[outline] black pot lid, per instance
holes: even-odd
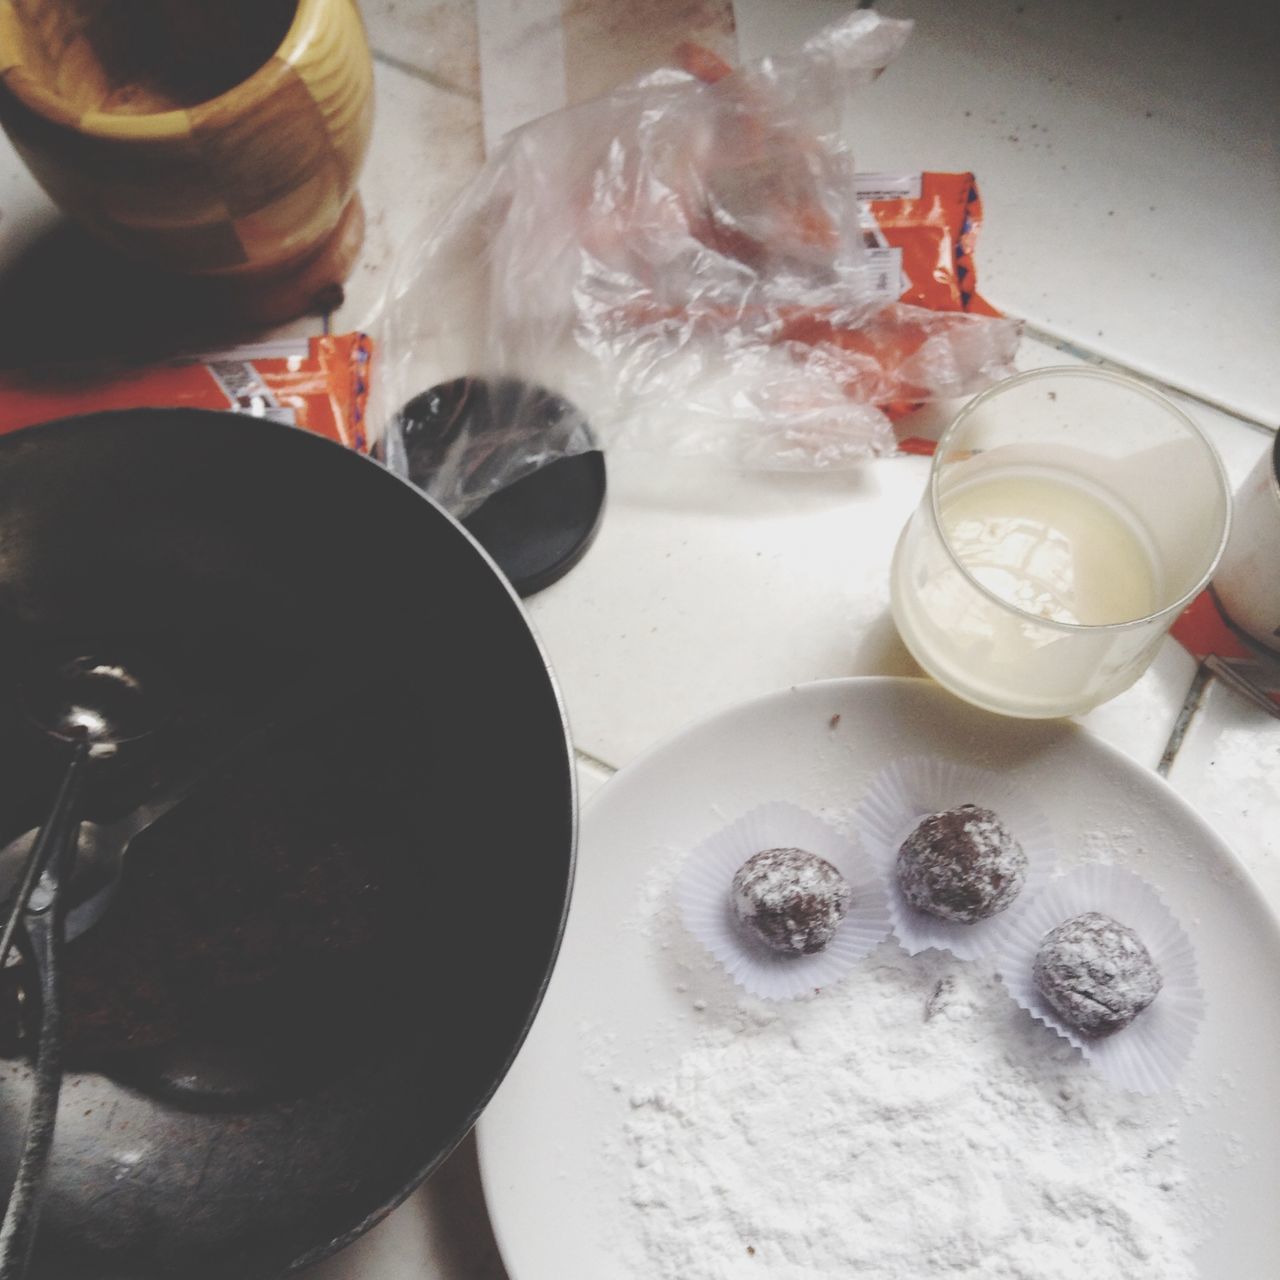
[[[523,598],[541,591],[568,573],[589,550],[602,521],[607,485],[605,459],[600,449],[591,448],[551,462],[499,489],[462,521]],[[476,471],[512,465],[521,451],[520,436],[525,430],[546,433],[551,441],[595,442],[588,423],[576,407],[550,390],[515,379],[468,378],[438,384],[407,402],[400,414],[408,479],[432,494],[440,467],[457,462],[454,453],[460,440]]]

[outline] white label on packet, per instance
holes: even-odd
[[[868,287],[873,298],[879,301],[890,301],[898,299],[907,287],[902,271],[902,249],[894,247],[867,248],[865,270]]]
[[[292,409],[281,405],[250,362],[231,359],[209,361],[206,367],[230,402],[231,411],[296,426],[296,416]]]
[[[860,201],[903,199],[920,199],[922,187],[922,174],[918,172],[908,175],[885,173],[855,173],[854,180],[856,197]]]

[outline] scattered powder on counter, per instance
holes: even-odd
[[[1063,1041],[1017,1009],[993,978],[936,951],[912,958],[887,943],[843,983],[809,1001],[781,1004],[716,1002],[699,1016],[697,1038],[667,1078],[633,1091],[620,1150],[632,1175],[620,1248],[636,1275],[652,1280],[1081,1280],[1195,1280],[1194,1250],[1209,1225],[1189,1185],[1179,1152],[1179,1101],[1173,1097],[1142,1098],[1116,1090],[1095,1074]]]
[[[1207,758],[1181,756],[1174,772],[1180,786],[1221,837],[1235,850],[1270,899],[1280,898],[1280,825],[1275,818],[1280,787],[1280,742],[1258,731],[1257,722],[1241,709],[1228,711],[1218,706],[1212,748]],[[1220,701],[1237,697],[1230,691],[1214,687],[1209,696]]]

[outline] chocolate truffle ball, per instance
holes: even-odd
[[[776,954],[795,957],[816,953],[828,945],[852,903],[852,889],[838,869],[818,855],[796,848],[775,848],[756,853],[739,868],[732,881],[732,903],[736,917],[748,934]]]
[[[1128,1025],[1154,1001],[1162,986],[1161,973],[1142,940],[1131,928],[1099,912],[1086,912],[1059,925],[1043,938],[1033,965],[1033,979],[1041,995],[1066,1024],[1084,1036],[1096,1039],[1110,1035]]]
[[[970,804],[925,817],[901,846],[897,858],[897,879],[903,895],[911,905],[934,916],[950,921],[970,923],[991,917],[1009,906],[1023,887],[1028,863],[1024,851],[993,811]]]

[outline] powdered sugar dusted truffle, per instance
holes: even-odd
[[[811,955],[827,946],[852,903],[852,889],[838,869],[820,856],[797,848],[773,848],[756,853],[743,864],[734,876],[731,893],[734,913],[745,930],[776,954],[792,956]]]
[[[1062,923],[1048,933],[1041,942],[1032,970],[1036,987],[1055,1012],[1075,1031],[1092,1038],[1103,1038],[1127,1026],[1152,1003],[1162,988],[1162,974],[1140,937],[1131,928],[1099,912],[1086,912]]]
[[[900,848],[897,857],[897,879],[903,895],[912,906],[939,918],[969,924],[992,916],[1007,908],[1019,894],[1025,881],[1028,862],[1024,850],[993,811],[970,804],[928,816],[920,822]]]

